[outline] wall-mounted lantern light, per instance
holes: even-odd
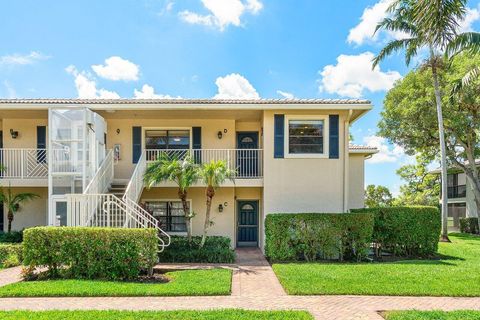
[[[10,132],[12,139],[16,139],[18,137],[19,133],[18,131],[14,131],[13,129],[10,129]]]
[[[117,135],[120,134],[120,129],[118,127],[116,130]]]
[[[217,135],[218,137],[218,139],[222,139],[223,135],[222,131],[218,131]]]
[[[220,204],[219,203],[218,210],[220,213],[223,212],[224,207],[222,206],[224,205]]]

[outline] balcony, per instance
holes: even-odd
[[[257,185],[259,180],[262,180],[263,176],[263,149],[191,149],[169,150],[147,149],[145,151],[145,157],[148,164],[159,158],[162,153],[177,157],[181,159],[189,155],[191,156],[195,163],[200,164],[206,163],[213,161],[223,160],[226,162],[229,169],[235,171],[235,185]],[[249,184],[248,180],[251,180]]]
[[[448,198],[450,199],[461,198],[465,198],[466,196],[466,185],[460,185],[456,186],[448,187]]]
[[[46,186],[48,176],[47,149],[31,149],[9,148],[2,148],[0,151],[0,165],[2,169],[0,172],[0,185],[23,186]]]

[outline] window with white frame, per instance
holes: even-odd
[[[325,132],[326,132],[326,122],[325,118],[294,117],[296,118],[287,118],[286,125],[286,129],[287,133],[286,138],[286,147],[287,153],[291,156],[301,155],[318,156],[322,156],[326,154]]]
[[[168,232],[186,232],[186,223],[182,203],[181,201],[145,201],[145,209],[155,217],[160,223],[161,228]],[[189,207],[190,205],[188,201]]]

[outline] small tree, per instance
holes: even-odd
[[[7,214],[8,223],[7,232],[11,232],[12,223],[14,219],[14,215],[18,212],[21,203],[29,201],[39,197],[37,194],[31,193],[20,193],[16,194],[12,193],[10,186],[6,191],[2,188],[0,191],[0,200],[7,208],[8,213]]]
[[[174,182],[178,187],[178,196],[182,203],[182,206],[185,218],[188,241],[191,241],[192,234],[191,227],[191,219],[193,218],[193,214],[190,210],[187,200],[188,189],[198,180],[198,167],[190,156],[187,156],[181,159],[176,155],[169,155],[166,153],[162,153],[159,158],[148,166],[144,175],[144,181],[149,189],[160,182],[170,181]]]
[[[203,247],[205,243],[208,229],[212,223],[210,219],[211,208],[212,204],[212,200],[215,195],[216,189],[228,179],[233,180],[235,171],[230,170],[227,165],[227,161],[220,160],[218,161],[213,161],[204,164],[200,167],[199,174],[203,181],[206,185],[206,209],[205,220],[201,242],[200,247]]]
[[[377,207],[388,207],[392,205],[393,199],[392,195],[387,187],[383,186],[367,185],[365,192],[365,203],[366,207],[370,208]]]

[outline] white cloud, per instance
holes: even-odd
[[[41,60],[45,60],[51,58],[37,51],[33,51],[28,54],[14,54],[10,55],[0,56],[0,65],[6,65],[10,66],[19,65],[28,65],[33,64]]]
[[[371,92],[386,91],[393,87],[395,81],[402,77],[397,71],[390,71],[382,72],[379,66],[372,70],[372,61],[374,54],[370,52],[366,52],[358,55],[341,55],[337,57],[337,65],[326,65],[320,73],[321,76],[319,90],[337,94],[341,96],[356,98],[361,97],[366,89]]]
[[[368,145],[368,146],[377,148],[379,152],[375,154],[369,159],[367,161],[370,163],[391,163],[398,162],[407,157],[404,152],[403,148],[397,145],[390,145],[386,138],[381,137],[374,135],[366,136],[363,139],[364,144]]]
[[[206,15],[199,14],[191,11],[186,10],[179,13],[180,18],[186,22],[192,24],[197,24],[216,27],[223,31],[228,25],[241,26],[241,16],[245,13],[257,14],[263,7],[263,4],[258,0],[248,0],[244,1],[240,0],[201,0],[203,5],[210,13]]]
[[[232,73],[223,77],[218,77],[215,82],[218,88],[218,93],[212,98],[217,99],[260,99],[259,95],[255,88],[251,85],[249,81],[241,75],[236,73]]]
[[[293,99],[295,98],[293,94],[291,93],[280,90],[275,91],[284,98],[287,99]]]
[[[147,84],[144,84],[141,90],[134,89],[134,98],[137,99],[179,99],[182,97],[173,97],[169,95],[156,94],[153,87]]]
[[[464,20],[459,23],[459,32],[468,32],[473,31],[473,29],[472,25],[479,20],[480,20],[480,5],[476,8],[467,8],[466,10],[466,14]]]
[[[66,72],[74,76],[74,80],[78,96],[78,98],[89,99],[117,99],[121,97],[115,92],[102,89],[97,89],[95,80],[87,73],[85,71],[79,72],[75,66],[71,65],[66,68]]]
[[[376,40],[378,35],[374,36],[374,32],[376,27],[387,15],[386,9],[392,4],[394,0],[381,0],[370,7],[365,8],[362,15],[360,19],[360,23],[350,30],[347,39],[348,43],[354,43],[359,45],[368,40]]]
[[[7,94],[6,98],[13,99],[17,97],[16,91],[10,83],[6,79],[3,83],[6,90]]]
[[[110,80],[116,81],[120,80],[129,81],[134,81],[138,80],[139,74],[139,66],[127,60],[117,56],[113,56],[105,60],[105,65],[92,65],[92,68],[97,75],[103,78]]]

